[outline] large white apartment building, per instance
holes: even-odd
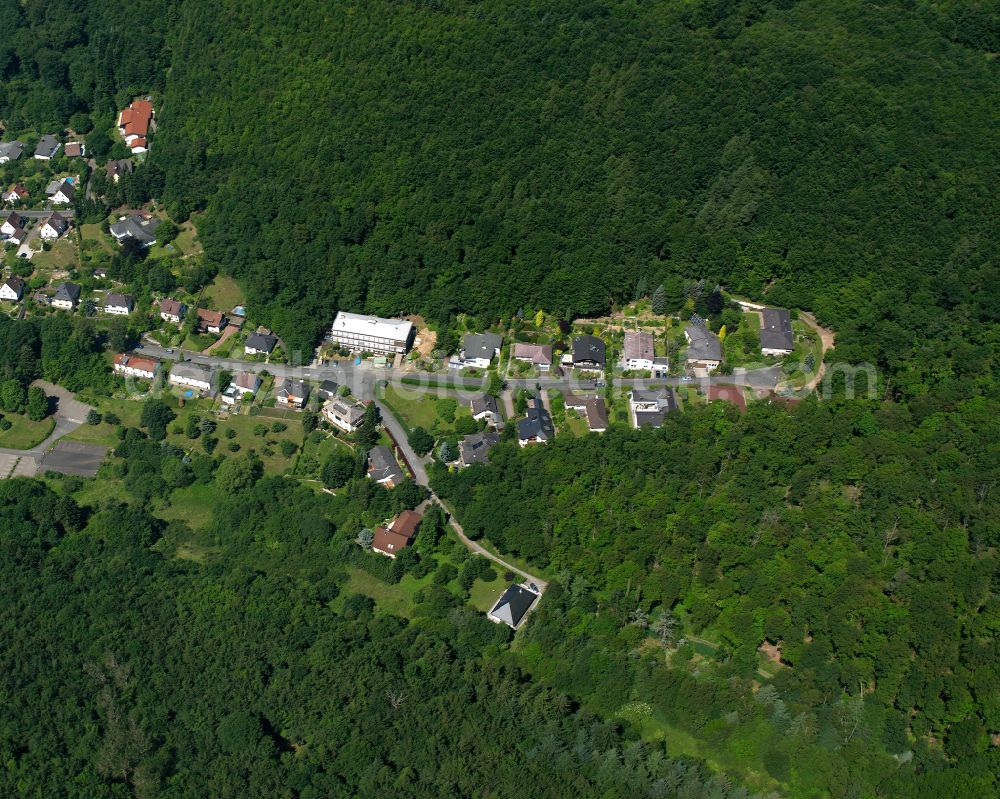
[[[340,311],[337,315],[331,329],[330,340],[352,351],[385,354],[405,354],[413,342],[414,329],[411,322],[399,319],[389,319]]]

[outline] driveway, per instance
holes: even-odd
[[[54,398],[56,403],[55,417],[56,423],[52,432],[44,441],[32,448],[23,450],[7,448],[0,448],[0,479],[15,476],[35,476],[47,451],[61,438],[76,429],[85,422],[87,414],[91,407],[75,399],[72,393],[63,388],[41,380],[36,380],[31,385],[42,387],[50,398]]]

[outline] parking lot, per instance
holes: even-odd
[[[63,474],[90,477],[95,475],[103,461],[108,450],[105,446],[66,441],[61,441],[43,457],[40,466],[41,471],[55,471]]]

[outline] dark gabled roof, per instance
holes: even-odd
[[[470,405],[471,412],[474,417],[486,412],[489,412],[498,416],[499,414],[496,398],[491,395],[482,395],[477,397],[471,398]]]
[[[269,353],[274,349],[278,342],[277,336],[269,335],[253,332],[247,338],[246,347],[260,351],[264,351]]]
[[[59,145],[59,141],[54,135],[46,134],[41,137],[35,151],[35,155],[51,157]]]
[[[278,397],[286,397],[290,396],[308,398],[311,388],[309,384],[300,380],[293,380],[289,378],[284,380],[278,392]]]
[[[716,335],[700,324],[693,323],[684,328],[689,341],[687,356],[687,361],[722,361],[722,344]]]
[[[603,365],[605,362],[605,343],[599,337],[588,335],[582,335],[573,339],[572,346],[572,358],[574,363],[587,362],[595,362]]]
[[[19,276],[11,276],[4,281],[4,284],[8,286],[17,293],[19,294],[24,291],[25,283]]]
[[[463,344],[463,350],[465,358],[470,359],[475,358],[492,359],[496,351],[502,346],[502,340],[500,336],[494,333],[485,333],[481,334],[468,334],[464,337]]]
[[[134,172],[134,164],[131,159],[109,160],[106,165],[106,172],[108,177],[120,176],[126,172],[130,174]]]
[[[493,430],[485,432],[467,435],[459,442],[460,460],[467,465],[474,463],[488,463],[489,452],[499,441],[499,435]]]
[[[16,140],[9,142],[0,142],[0,157],[7,156],[11,161],[19,159],[23,151],[23,143]]]
[[[46,220],[42,224],[47,224],[54,228],[61,234],[68,228],[68,222],[62,215],[57,212],[52,212]]]
[[[134,306],[134,297],[131,295],[127,295],[109,292],[105,295],[103,304],[105,308],[113,306],[118,307],[126,307],[130,308]]]
[[[402,481],[406,478],[391,452],[385,445],[377,445],[370,450],[368,454],[370,464],[369,475],[378,482],[390,478],[394,484]]]
[[[160,221],[154,217],[147,219],[138,215],[133,215],[111,225],[109,229],[117,239],[132,238],[144,245],[149,246],[156,241],[155,231],[160,226]]]
[[[528,409],[526,418],[518,422],[517,427],[519,439],[523,441],[536,438],[547,441],[555,437],[555,431],[549,412],[545,409],[540,395],[536,395]]]
[[[79,298],[81,293],[81,286],[68,282],[64,282],[58,287],[52,300],[67,300],[75,303]]]
[[[539,595],[520,585],[511,584],[490,611],[490,615],[501,620],[512,627],[517,627]]]
[[[759,334],[761,349],[794,350],[794,341],[790,313],[788,309],[770,308],[764,308],[761,313],[762,319],[762,326]]]
[[[335,381],[329,380],[323,380],[318,389],[318,393],[326,398],[334,397],[338,392],[339,386]]]

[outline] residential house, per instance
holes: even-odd
[[[467,435],[459,442],[459,455],[458,462],[464,468],[476,463],[488,464],[489,452],[500,440],[499,434],[492,429],[484,432]]]
[[[97,279],[104,279],[108,278],[108,271],[107,267],[95,267],[93,270],[93,277]]]
[[[790,310],[778,308],[765,308],[761,310],[762,325],[759,333],[761,353],[766,356],[782,356],[791,354],[794,349],[794,339],[790,314]]]
[[[50,303],[53,307],[65,310],[71,310],[76,307],[80,297],[81,291],[81,286],[67,282],[63,282],[57,289]]]
[[[377,445],[368,452],[368,477],[388,488],[392,488],[401,483],[405,480],[405,476],[392,453],[386,445]]]
[[[230,384],[222,394],[221,398],[224,404],[234,405],[246,397],[246,395],[256,395],[262,382],[260,377],[256,373],[248,371],[239,371],[234,375]]]
[[[514,360],[530,363],[535,366],[541,371],[547,371],[551,368],[553,361],[552,345],[547,345],[523,343],[515,343],[512,356]]]
[[[73,181],[69,179],[51,181],[46,188],[45,193],[51,203],[58,205],[67,205],[73,203],[75,196],[75,187]]]
[[[19,141],[12,141],[10,142],[0,142],[0,164],[18,160],[23,152],[24,144]]]
[[[143,247],[148,248],[157,242],[156,231],[160,224],[160,220],[150,216],[134,214],[127,217],[120,217],[118,221],[110,226],[109,230],[119,243],[129,240],[134,240]]]
[[[337,383],[331,380],[324,380],[319,386],[317,390],[317,395],[321,400],[326,401],[334,398],[338,396],[339,386]]]
[[[130,314],[134,308],[135,300],[132,295],[126,295],[112,292],[108,292],[104,297],[103,302],[103,310],[107,313],[114,315],[126,316]]]
[[[0,225],[0,235],[4,238],[10,238],[16,233],[23,230],[25,223],[25,219],[15,212],[11,211],[5,216],[3,221]]]
[[[300,380],[285,379],[280,386],[276,395],[276,401],[278,405],[291,408],[303,408],[308,398],[311,390],[310,385]]]
[[[153,114],[152,104],[147,100],[135,100],[125,109],[120,112],[118,122],[118,128],[126,143],[133,153],[145,152],[147,148],[147,138]]]
[[[25,284],[21,278],[16,276],[11,276],[0,284],[0,300],[15,301],[19,301],[23,295]]]
[[[252,332],[247,338],[245,346],[245,354],[250,355],[269,355],[274,349],[278,342],[278,338],[272,335],[256,332]]]
[[[163,321],[179,324],[186,313],[187,307],[183,302],[172,298],[165,298],[159,302],[160,316]]]
[[[409,321],[356,314],[340,311],[334,320],[328,340],[354,352],[369,352],[377,354],[405,354],[411,346],[415,331],[413,324]]]
[[[47,161],[54,157],[60,146],[60,143],[54,135],[46,134],[41,137],[34,153],[34,159],[43,160]]]
[[[718,368],[722,360],[722,346],[718,337],[699,322],[691,322],[686,327],[684,333],[689,344],[686,357],[687,366],[697,375],[704,376]]]
[[[68,157],[85,157],[86,148],[84,142],[67,142],[64,147],[64,154]]]
[[[524,586],[515,584],[511,584],[488,613],[488,617],[492,622],[505,624],[513,629],[517,629],[522,623],[529,611],[539,598],[540,594],[531,590]]]
[[[591,432],[603,432],[607,430],[608,424],[608,416],[604,400],[596,394],[582,395],[567,393],[563,396],[565,408],[577,411],[586,419]]]
[[[450,359],[449,366],[456,368],[467,367],[488,368],[494,357],[498,357],[502,343],[502,338],[494,333],[489,332],[480,334],[467,334],[464,338],[459,357]]]
[[[372,546],[373,550],[394,559],[399,551],[409,545],[416,535],[422,518],[421,514],[413,510],[404,510],[395,517],[388,526],[376,528]]]
[[[131,159],[109,160],[106,165],[106,172],[107,178],[116,184],[120,181],[122,175],[134,173],[134,163]]]
[[[624,335],[623,356],[623,365],[626,370],[652,370],[654,363],[654,336],[649,332],[626,331]]]
[[[8,203],[16,204],[27,199],[30,195],[23,183],[18,182],[3,194],[3,200]]]
[[[172,385],[205,393],[212,392],[216,377],[215,371],[212,367],[195,363],[190,361],[185,361],[174,364],[171,368],[168,381]]]
[[[582,335],[574,338],[572,343],[571,358],[572,367],[579,369],[603,371],[605,367],[606,349],[604,341],[598,337],[590,335]]]
[[[473,418],[478,421],[485,421],[490,425],[496,427],[500,427],[501,419],[496,398],[490,395],[481,395],[470,400],[470,409]]]
[[[394,559],[400,551],[409,545],[411,540],[384,527],[380,526],[375,528],[372,543],[372,550],[386,556]]]
[[[517,425],[518,440],[521,447],[536,443],[544,444],[555,438],[555,432],[551,417],[544,405],[540,394],[536,394],[528,408],[526,418],[519,421]]]
[[[667,386],[656,390],[634,389],[629,394],[629,411],[633,426],[637,428],[648,426],[658,429],[662,424],[666,413],[677,409],[676,397],[672,389]]]
[[[44,240],[53,240],[57,239],[67,231],[69,226],[67,219],[54,210],[45,220],[40,226],[39,235]]]
[[[153,359],[128,353],[122,353],[115,356],[113,371],[118,374],[150,380],[154,379],[160,362]]]
[[[221,312],[212,310],[199,308],[197,311],[197,327],[200,332],[215,333],[221,333],[222,329],[226,326],[227,320],[225,314]]]
[[[355,432],[363,420],[366,408],[362,404],[350,402],[347,398],[334,397],[326,403],[323,409],[323,415],[333,425],[349,433]]]

